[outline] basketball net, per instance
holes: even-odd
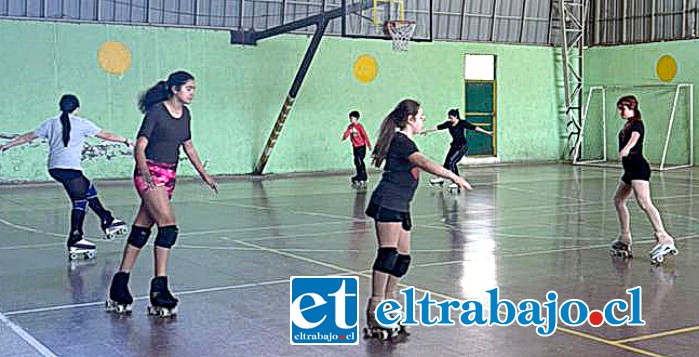
[[[392,40],[392,47],[394,51],[398,51],[402,52],[407,51],[409,41],[412,39],[416,27],[416,23],[411,21],[404,21],[394,20],[386,22],[386,27],[390,36]]]

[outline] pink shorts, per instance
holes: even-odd
[[[161,163],[148,160],[146,161],[153,183],[157,186],[161,186],[165,188],[169,199],[171,199],[175,187],[176,179],[175,180],[177,164],[165,163]],[[142,198],[147,193],[149,188],[147,183],[140,173],[137,166],[134,176],[134,184],[137,191]]]

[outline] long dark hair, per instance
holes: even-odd
[[[397,129],[401,130],[406,127],[408,118],[412,115],[414,117],[417,115],[420,105],[417,101],[410,99],[404,99],[386,116],[381,125],[376,143],[372,155],[372,162],[374,166],[381,167],[388,153],[388,150],[393,139]]]
[[[138,107],[141,112],[144,113],[152,106],[167,100],[173,95],[172,88],[174,88],[179,91],[181,87],[189,80],[194,80],[194,77],[189,73],[185,71],[178,71],[170,74],[166,81],[160,81],[139,96],[138,103]]]
[[[633,122],[637,121],[642,122],[642,117],[640,109],[638,108],[639,104],[637,98],[632,95],[628,95],[620,98],[617,102],[617,108],[621,109],[625,106],[634,112],[634,116],[628,119],[626,124],[625,124],[623,129],[626,135]]]
[[[62,126],[62,140],[64,144],[64,147],[67,147],[70,140],[71,125],[70,120],[69,114],[71,113],[80,106],[78,98],[73,95],[67,94],[62,96],[59,102],[59,106],[61,111],[60,121]]]
[[[449,116],[453,116],[457,118],[457,120],[460,120],[460,114],[458,109],[450,109],[447,115]]]

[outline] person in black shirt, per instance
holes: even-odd
[[[161,81],[141,96],[139,100],[139,108],[145,115],[136,141],[134,184],[141,198],[141,204],[127,241],[119,270],[112,279],[106,310],[121,313],[130,312],[133,299],[128,288],[129,275],[137,257],[150,236],[152,225],[157,224],[159,230],[154,243],[155,277],[151,280],[149,313],[164,316],[176,314],[176,306],[178,301],[169,291],[166,269],[170,250],[177,238],[178,230],[172,206],[170,201],[175,185],[175,175],[181,146],[204,182],[216,192],[218,187],[215,181],[205,170],[192,142],[190,128],[190,113],[186,105],[192,102],[196,86],[192,75],[183,71],[171,73],[166,81]]]
[[[398,104],[382,122],[378,138],[372,154],[372,162],[377,167],[385,166],[380,182],[373,192],[366,211],[367,215],[375,220],[375,225],[378,242],[377,256],[373,265],[372,286],[372,295],[367,305],[367,326],[364,331],[367,336],[387,337],[388,333],[395,334],[406,331],[404,329],[380,327],[375,318],[375,308],[384,300],[394,298],[394,291],[401,277],[405,275],[410,264],[410,233],[411,227],[410,204],[418,186],[418,178],[420,169],[451,180],[460,187],[470,190],[471,186],[461,177],[435,163],[420,153],[412,138],[422,130],[425,118],[422,107],[415,100],[405,99]]]
[[[423,131],[422,134],[426,134],[440,130],[448,130],[452,138],[449,151],[446,156],[443,166],[459,176],[457,164],[463,158],[467,151],[468,147],[465,135],[465,130],[471,130],[492,136],[492,132],[487,131],[479,127],[473,125],[467,121],[461,119],[458,109],[452,109],[448,111],[448,120],[431,129]],[[441,184],[444,180],[438,176],[429,181],[433,184]],[[451,185],[455,188],[457,186]]]
[[[619,155],[624,171],[614,196],[614,201],[620,228],[619,237],[611,244],[610,254],[617,256],[632,257],[631,248],[632,242],[630,226],[630,217],[626,202],[633,191],[639,206],[646,214],[654,230],[654,235],[657,243],[650,251],[651,261],[654,265],[662,262],[667,254],[677,254],[678,252],[674,244],[674,240],[665,229],[660,214],[652,202],[650,194],[649,181],[651,171],[648,163],[643,156],[644,127],[637,99],[633,96],[624,96],[618,100],[617,105],[621,118],[627,121],[619,133]]]

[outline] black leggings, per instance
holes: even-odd
[[[72,202],[71,221],[71,231],[69,237],[69,244],[83,238],[83,226],[87,205],[100,217],[102,228],[108,227],[114,219],[111,213],[103,207],[97,196],[96,190],[92,184],[83,174],[81,170],[65,169],[50,169],[49,173],[51,177],[63,185],[68,195]]]
[[[366,181],[367,179],[366,167],[365,166],[364,159],[366,155],[366,146],[362,146],[353,148],[354,159],[354,163],[356,168],[357,173],[355,178],[360,181]]]
[[[451,171],[458,176],[459,174],[457,165],[459,161],[463,158],[466,153],[468,149],[467,145],[462,146],[451,146],[448,152],[443,167]]]
[[[63,185],[71,200],[88,200],[88,191],[92,183],[85,177],[81,171],[70,169],[50,169],[49,173],[52,178]]]

